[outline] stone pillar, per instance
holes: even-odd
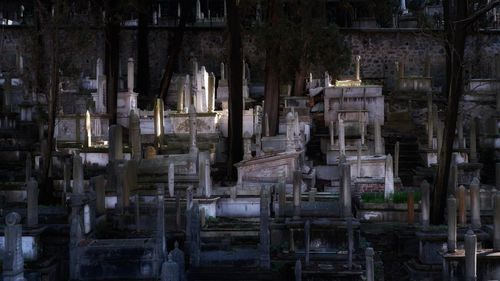
[[[400,145],[399,141],[395,143],[394,160],[394,178],[398,178],[399,176],[399,159],[400,149]]]
[[[159,148],[163,145],[164,131],[164,104],[162,99],[158,98],[155,100],[154,115],[154,123],[155,141],[155,145],[158,149]]]
[[[455,252],[457,244],[457,204],[456,199],[452,196],[450,196],[447,201],[448,215],[448,252],[452,253]]]
[[[498,190],[494,197],[494,228],[493,247],[494,251],[500,251],[500,193]]]
[[[347,218],[352,216],[351,200],[351,172],[350,165],[345,162],[345,160],[339,164],[341,176],[342,199],[342,203],[343,207],[342,211],[344,218]]]
[[[393,164],[392,157],[389,153],[386,157],[385,174],[384,196],[386,200],[390,198],[394,192],[394,183]]]
[[[471,119],[470,130],[470,153],[469,158],[471,163],[477,163],[477,158],[476,139],[476,122],[474,118],[472,121]]]
[[[408,193],[407,208],[408,212],[407,215],[407,219],[408,225],[412,226],[414,223],[414,195],[413,191],[409,191]]]
[[[330,148],[333,149],[335,143],[334,122],[332,121],[331,120],[329,125],[330,139]]]
[[[28,181],[27,186],[27,224],[30,228],[31,227],[38,225],[38,194],[39,196],[38,184],[34,178],[32,178]]]
[[[360,75],[360,64],[361,56],[357,55],[358,56],[355,56],[356,67],[355,72],[356,70],[356,75],[355,80],[359,81],[361,80]]]
[[[87,148],[92,146],[92,141],[91,118],[89,110],[86,111],[85,120],[85,141],[84,146],[87,147]]]
[[[293,174],[293,202],[294,218],[297,219],[300,217],[301,199],[301,194],[302,176],[302,172],[300,171],[294,171]]]
[[[311,228],[309,219],[308,221],[307,219],[304,226],[304,232],[305,238],[304,236],[305,254],[305,262],[306,266],[309,266],[310,260],[310,240],[311,232],[310,228]]]
[[[339,118],[338,123],[338,133],[339,151],[339,155],[345,155],[345,133],[344,122],[343,120]]]
[[[82,159],[77,153],[73,157],[73,194],[83,194],[84,192],[84,177],[83,172],[84,174]]]
[[[189,108],[189,116],[190,144],[190,154],[195,154],[198,152],[197,143],[197,125],[196,110],[193,104],[191,104]]]
[[[164,184],[156,184],[157,194],[157,216],[156,239],[156,248],[161,259],[165,258],[166,250],[165,225],[165,215]]]
[[[212,183],[211,174],[210,161],[209,159],[205,159],[204,162],[204,173],[205,181],[204,179],[205,185],[205,196],[208,198],[210,198],[212,193]]]
[[[302,265],[300,259],[297,259],[294,270],[295,274],[295,281],[302,281]]]
[[[173,163],[169,163],[168,174],[168,187],[169,195],[170,197],[174,197],[175,187],[175,179],[174,181],[175,173],[175,168]]]
[[[133,110],[131,110],[129,116],[129,142],[131,149],[132,155],[132,159],[135,160],[141,160],[142,158],[142,146],[141,139],[140,120],[138,114]]]
[[[461,184],[458,188],[457,197],[458,195],[458,219],[459,225],[463,225],[462,226],[466,225],[466,198],[465,187],[462,185]]]
[[[464,143],[464,139],[463,122],[463,115],[461,114],[459,114],[457,122],[458,141],[458,145],[459,149],[465,149]]]
[[[2,276],[4,281],[13,281],[24,280],[23,276],[24,274],[24,260],[22,254],[22,233],[21,216],[15,212],[11,212],[6,217],[6,225],[4,231],[5,238],[4,243],[3,268]]]
[[[266,269],[270,269],[270,242],[269,219],[269,190],[264,186],[261,187],[260,202],[260,246],[259,244],[260,252],[260,267]]]
[[[425,179],[421,184],[421,222],[422,228],[423,230],[427,230],[429,226],[430,205],[430,188],[429,184]]]
[[[109,150],[109,161],[111,162],[115,160],[119,160],[123,159],[122,129],[121,125],[113,125],[109,126],[109,140],[108,144]]]
[[[470,185],[470,197],[471,203],[470,201],[471,211],[471,223],[472,229],[477,229],[481,228],[480,207],[480,184],[479,179],[475,177],[472,181]]]
[[[295,150],[294,131],[294,116],[292,112],[289,112],[286,117],[286,152],[294,152]]]
[[[477,238],[472,230],[468,230],[466,234],[464,239],[465,249],[465,281],[477,281],[477,257],[476,253],[477,249]]]
[[[374,252],[373,248],[369,247],[365,249],[366,268],[366,280],[369,281],[375,281],[374,276]]]
[[[128,92],[132,93],[134,89],[134,60],[133,58],[129,58],[128,60],[127,69],[127,86]]]
[[[374,123],[374,137],[375,149],[375,153],[376,155],[380,155],[383,154],[382,139],[381,131],[381,127],[379,122],[377,118],[375,118]]]
[[[243,135],[243,152],[244,150],[243,160],[247,161],[252,159],[251,144],[251,136],[249,132],[248,131],[244,131],[246,132]]]
[[[172,260],[172,255],[168,253],[168,260],[162,264],[161,271],[161,276],[160,280],[163,281],[179,281],[180,279],[179,267],[177,263]]]
[[[208,112],[213,112],[215,108],[215,78],[214,73],[211,73],[208,80]]]
[[[362,151],[361,144],[358,143],[357,150],[357,166],[356,164],[357,171],[356,175],[358,178],[361,177],[361,155]]]

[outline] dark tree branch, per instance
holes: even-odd
[[[482,7],[476,11],[470,16],[464,19],[456,21],[453,23],[463,25],[464,28],[469,26],[476,21],[482,16],[500,4],[500,0],[495,0],[491,2]]]

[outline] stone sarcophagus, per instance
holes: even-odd
[[[324,110],[325,123],[328,124],[332,121],[336,124],[339,117],[352,117],[353,112],[366,112],[368,116],[367,120],[368,124],[366,125],[373,125],[376,119],[380,125],[384,125],[384,98],[382,94],[382,86],[360,86],[358,87],[329,87],[325,89],[324,102],[325,107]]]
[[[246,183],[275,183],[279,181],[280,176],[284,175],[287,183],[293,183],[293,172],[298,169],[298,162],[301,151],[296,152],[288,152],[275,154],[275,155],[253,158],[249,160],[245,160],[235,164],[238,170],[238,186],[242,186]]]

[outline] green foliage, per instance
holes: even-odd
[[[298,1],[294,2],[286,2],[282,11],[280,19],[278,23],[274,25],[268,22],[254,28],[258,47],[264,50],[269,49],[273,46],[279,46],[279,67],[283,81],[289,81],[293,80],[294,75],[302,67],[306,67],[308,72],[311,65],[320,66],[334,75],[339,73],[350,63],[350,50],[345,43],[336,25],[327,23],[324,9],[323,2],[319,1],[318,5],[313,5],[308,1]]]

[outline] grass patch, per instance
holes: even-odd
[[[384,193],[380,192],[373,192],[363,193],[361,196],[362,201],[365,203],[374,203],[376,204],[387,203],[391,202],[397,204],[407,203],[408,196],[408,192],[406,191],[398,191],[393,194],[386,200],[384,197]],[[420,191],[416,191],[418,192],[413,192],[414,196],[414,202],[417,203],[421,200],[421,195]]]

